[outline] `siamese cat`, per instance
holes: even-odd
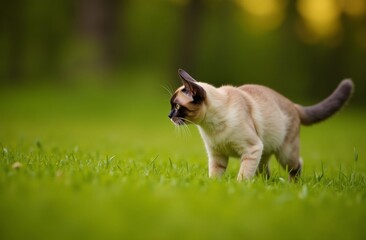
[[[294,103],[273,90],[264,86],[249,84],[238,87],[224,86],[218,88],[203,82],[198,82],[181,68],[178,72],[183,84],[175,92],[171,98],[171,110],[169,117],[175,125],[193,124],[197,125],[207,150],[208,158],[209,177],[220,177],[226,171],[229,157],[239,158],[241,162],[237,180],[252,179],[256,173],[262,173],[269,177],[268,161],[274,153],[280,165],[288,171],[290,180],[295,180],[301,175],[302,161],[299,154],[299,133],[301,125],[311,125],[327,119],[339,110],[351,96],[353,91],[353,83],[350,79],[343,80],[331,95],[316,105],[305,107]]]

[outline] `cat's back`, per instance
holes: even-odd
[[[218,88],[219,92],[226,96],[225,98],[225,105],[230,106],[235,105],[232,103],[237,103],[242,101],[247,107],[247,109],[251,109],[256,108],[261,110],[265,112],[269,112],[274,113],[276,109],[283,113],[286,112],[291,112],[295,111],[295,107],[293,103],[288,99],[277,92],[267,87],[261,85],[251,84],[247,84],[237,87],[231,86],[229,85]]]
[[[265,86],[253,84],[247,84],[239,87],[237,88],[240,90],[250,95],[255,98],[259,99],[261,98],[264,100],[269,98],[278,97],[278,95],[285,98],[275,91]]]
[[[237,88],[240,90],[247,95],[248,95],[260,105],[264,107],[266,106],[271,107],[278,106],[282,111],[287,112],[289,111],[292,112],[295,110],[294,104],[288,99],[279,93],[267,87],[261,85],[251,84],[247,84],[239,87]]]

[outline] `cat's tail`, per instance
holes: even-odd
[[[299,113],[302,125],[311,125],[322,121],[328,118],[334,114],[343,107],[353,93],[354,85],[351,79],[344,79],[338,86],[331,95],[319,103],[314,105],[305,107],[299,105],[295,105]]]

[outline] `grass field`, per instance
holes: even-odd
[[[220,180],[208,180],[205,150],[194,125],[187,130],[174,128],[167,117],[169,110],[169,97],[161,86],[145,87],[144,92],[137,86],[128,88],[45,88],[1,89],[0,95],[0,239],[220,239],[366,239],[366,173],[365,150],[366,114],[363,110],[349,107],[327,122],[308,128],[302,128],[302,155],[305,164],[303,176],[298,183],[288,183],[286,174],[275,161],[271,161],[272,178],[268,180],[258,177],[250,182],[237,183],[235,179],[239,164],[237,160],[233,159],[224,178]]]

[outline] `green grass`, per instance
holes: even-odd
[[[298,183],[288,183],[286,174],[275,161],[271,162],[272,178],[268,181],[260,177],[249,182],[237,183],[235,179],[239,162],[233,159],[224,178],[220,180],[208,180],[205,150],[196,129],[192,125],[189,131],[176,131],[168,119],[169,98],[161,87],[145,87],[143,92],[137,87],[112,89],[58,89],[50,88],[36,89],[2,89],[0,96],[0,239],[230,239],[364,239],[366,235],[366,196],[365,127],[366,113],[356,109],[347,109],[325,123],[302,129],[302,154],[305,164],[303,176]]]

